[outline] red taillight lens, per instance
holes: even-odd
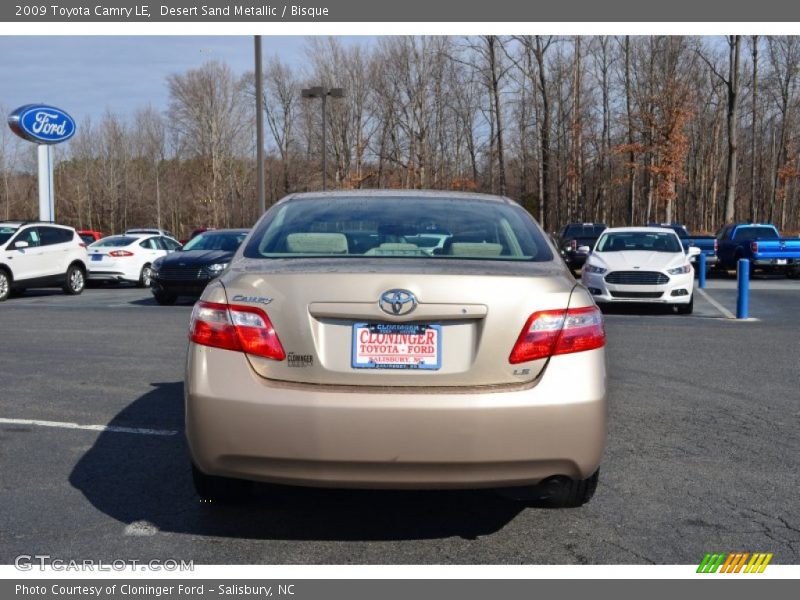
[[[509,357],[509,364],[516,364],[546,358],[550,356],[585,351],[605,346],[605,335],[602,314],[596,306],[564,310],[539,311],[533,314],[527,321]]]
[[[752,253],[758,253],[758,242],[753,241],[750,245]]]
[[[79,242],[79,246],[83,248],[86,248],[87,246],[87,244],[82,242]]]
[[[715,237],[714,242],[714,251],[715,253],[718,252],[718,248],[719,244],[718,240]]]
[[[127,257],[135,255],[132,252],[124,250],[117,250],[109,252],[109,256],[116,257]]]
[[[190,327],[190,339],[197,344],[246,353],[276,360],[284,360],[285,353],[281,343],[266,313],[259,308],[248,306],[206,302],[201,301],[196,304],[193,310]]]
[[[570,241],[570,247],[572,251],[577,251],[577,240],[574,239]]]

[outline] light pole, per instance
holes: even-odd
[[[255,80],[256,124],[256,140],[257,148],[256,152],[257,174],[257,184],[258,218],[265,212],[264,158],[263,137],[263,96],[261,35],[254,36]]]
[[[329,88],[322,86],[318,86],[301,90],[302,98],[322,98],[322,189],[326,191],[327,177],[327,147],[326,143],[327,115],[326,105],[328,97],[341,98],[345,95],[342,88]]]

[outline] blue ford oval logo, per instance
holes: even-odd
[[[46,144],[56,144],[67,140],[74,135],[76,127],[73,118],[66,112],[53,106],[36,104],[30,104],[19,107],[9,115],[8,120],[9,125],[14,132],[22,138],[35,143]]]
[[[414,294],[406,290],[400,289],[393,289],[385,292],[381,295],[379,302],[380,308],[388,314],[398,316],[407,314],[413,311],[417,306],[417,301]]]

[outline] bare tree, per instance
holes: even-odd
[[[635,209],[636,203],[636,181],[635,172],[636,156],[634,150],[634,122],[632,96],[631,61],[631,45],[630,36],[625,36],[624,47],[624,62],[625,66],[624,73],[625,100],[627,127],[627,143],[629,148],[628,155],[630,173],[629,177],[628,194],[628,219],[630,223],[634,223],[636,213]]]
[[[151,166],[154,186],[154,193],[156,208],[156,219],[157,227],[161,228],[163,223],[162,205],[161,172],[162,165],[166,158],[166,150],[167,142],[165,121],[159,112],[151,106],[138,110],[135,119],[138,125],[138,133],[140,140],[141,150],[144,160]]]
[[[502,192],[521,201],[551,231],[578,217],[634,224],[657,220],[680,220],[690,228],[708,231],[737,216],[772,220],[788,231],[800,230],[800,128],[797,68],[800,63],[800,39],[776,36],[725,37],[655,36],[560,38],[545,36],[482,37],[402,36],[353,43],[339,38],[314,38],[297,63],[267,62],[265,114],[271,141],[265,163],[269,198],[319,187],[320,106],[300,99],[299,88],[310,84],[346,88],[346,97],[329,103],[327,150],[335,187],[408,187]],[[168,77],[169,115],[147,105],[132,115],[110,111],[99,119],[80,121],[76,136],[58,149],[56,167],[59,219],[113,234],[128,225],[160,224],[184,235],[198,225],[250,225],[256,216],[252,124],[256,113],[252,100],[252,74],[241,76],[222,63],[209,63]],[[35,217],[37,182],[35,152],[7,129],[0,136],[0,216]],[[741,117],[742,101],[752,115]]]
[[[727,135],[728,145],[726,174],[726,189],[724,209],[724,221],[731,224],[735,219],[735,209],[738,148],[738,110],[739,88],[739,71],[741,36],[737,35],[731,35],[726,38],[729,52],[727,77],[720,73],[713,61],[707,58],[703,52],[697,51],[710,70],[722,83],[726,87],[727,101]]]
[[[300,99],[300,90],[301,86],[292,68],[274,56],[266,65],[264,77],[265,86],[262,109],[265,113],[268,126],[282,163],[283,179],[283,193],[287,193],[291,190],[290,175],[294,157],[293,146],[295,141],[294,132]]]
[[[228,223],[222,214],[229,214],[223,207],[227,185],[226,179],[235,153],[236,143],[246,124],[243,96],[244,81],[235,76],[227,65],[217,62],[209,62],[184,74],[173,74],[167,78],[170,100],[170,111],[174,126],[184,141],[184,148],[192,158],[199,160],[198,181],[206,180],[205,195],[202,201],[206,209],[206,216],[209,221]]]
[[[776,158],[773,163],[773,182],[770,206],[770,220],[775,219],[776,211],[780,221],[780,227],[785,229],[787,209],[788,184],[794,174],[792,169],[793,157],[789,147],[789,132],[796,82],[797,69],[800,64],[800,41],[795,37],[775,37],[771,36],[767,38],[768,51],[772,72],[771,92],[780,114],[780,124]]]
[[[758,56],[759,36],[754,34],[751,38],[752,68],[751,95],[751,166],[750,175],[751,179],[750,186],[750,198],[749,217],[752,222],[757,221],[757,210],[758,206],[757,195],[757,166],[756,155],[758,111]]]

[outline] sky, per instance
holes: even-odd
[[[23,104],[40,102],[53,105],[68,112],[79,122],[87,116],[100,117],[107,109],[127,117],[138,108],[150,104],[158,109],[166,108],[168,100],[166,77],[173,73],[181,73],[211,60],[225,61],[238,75],[253,70],[254,53],[252,36],[0,36],[0,106],[9,111]],[[305,53],[306,38],[294,36],[262,36],[262,51],[265,59],[276,55],[289,64],[302,64]],[[346,43],[355,43],[367,38],[341,38]]]

